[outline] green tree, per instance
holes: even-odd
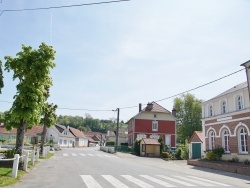
[[[175,98],[174,101],[174,107],[176,111],[177,132],[177,136],[178,142],[180,142],[184,143],[186,139],[189,139],[191,135],[192,135],[194,131],[198,131],[202,130],[202,122],[201,124],[202,112],[201,105],[202,101],[198,99],[196,99],[194,95],[190,94],[185,94],[180,97]]]
[[[2,93],[1,90],[4,86],[3,79],[2,65],[2,61],[0,59],[0,95]]]
[[[53,102],[52,104],[46,103],[44,107],[43,108],[43,118],[41,119],[41,123],[43,123],[43,131],[41,137],[41,142],[40,149],[41,147],[41,152],[43,152],[43,150],[45,139],[47,132],[47,128],[50,127],[55,124],[57,117],[56,112],[55,114],[57,107],[57,105],[53,105]]]
[[[17,90],[12,107],[6,114],[5,118],[6,124],[6,128],[10,129],[13,127],[17,128],[16,143],[16,150],[18,154],[22,155],[22,151],[24,143],[24,138],[26,129],[31,127],[39,123],[48,94],[48,87],[52,85],[52,80],[50,76],[50,69],[55,67],[55,63],[53,62],[55,54],[55,52],[51,46],[48,46],[44,43],[42,43],[37,50],[33,49],[29,46],[22,45],[22,50],[15,55],[17,57],[5,56],[6,63],[5,64],[5,70],[9,71],[13,70],[13,80],[19,80],[19,82],[16,86]]]

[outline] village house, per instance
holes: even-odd
[[[119,128],[118,139],[118,146],[121,146],[121,144],[127,144],[128,142],[128,129],[126,128]],[[111,141],[116,142],[116,133],[113,131],[109,131],[111,130],[107,131],[106,140],[106,142],[110,142]]]
[[[70,132],[75,136],[75,142],[74,147],[88,147],[88,139],[84,134],[83,132],[77,129],[70,127],[69,128]]]
[[[249,78],[250,80],[249,70],[250,60],[242,65],[246,67],[247,75],[247,82],[242,83],[235,86],[213,98],[207,101],[203,102],[202,107],[202,125],[203,139],[204,137],[203,148],[205,150],[211,150],[217,147],[223,147],[225,151],[226,155],[223,155],[223,159],[228,160],[237,157],[240,161],[244,161],[246,159],[250,160],[249,150],[250,136],[250,114],[249,91]]]
[[[161,137],[166,145],[170,147],[175,147],[176,145],[176,124],[174,115],[169,111],[155,102],[152,102],[147,104],[147,105],[143,110],[141,104],[139,104],[139,113],[137,114],[128,121],[128,144],[130,145],[134,145],[135,140],[138,139],[149,138],[158,139]]]

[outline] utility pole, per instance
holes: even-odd
[[[118,143],[119,129],[119,114],[120,110],[121,109],[117,108],[117,123],[116,136],[116,150],[118,147]]]

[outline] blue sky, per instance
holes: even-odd
[[[241,69],[240,64],[250,60],[250,0],[205,0],[201,1],[191,0],[132,0],[128,2],[47,10],[14,12],[4,12],[0,17],[0,58],[3,62],[6,55],[13,56],[20,51],[22,43],[37,48],[43,42],[54,47],[56,51],[56,68],[52,71],[53,85],[49,102],[53,102],[61,108],[100,110],[108,110],[133,106],[159,100],[196,87]],[[0,10],[58,6],[96,2],[101,2],[97,0],[58,0],[54,1],[48,0],[21,0],[17,1],[11,0],[3,0],[0,4]],[[234,86],[246,80],[245,70],[210,85],[191,92],[196,97],[203,100],[207,100]],[[13,97],[16,92],[15,86],[16,82],[12,82],[12,73],[4,72],[4,80],[5,86],[0,97],[0,111],[8,110],[12,105],[3,101],[13,101]],[[91,111],[58,109],[57,113],[63,115],[77,115],[84,116],[87,112],[95,118],[105,119],[116,118],[116,113],[112,111]],[[138,112],[138,107],[133,108],[121,109],[120,116],[121,120],[127,121]],[[171,111],[174,97],[158,103]]]

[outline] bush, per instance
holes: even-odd
[[[8,158],[14,158],[14,157],[16,153],[16,149],[14,147],[13,149],[7,150],[5,156],[6,154],[6,158],[10,159]]]
[[[182,149],[178,148],[174,155],[177,160],[180,160],[181,158],[181,150]]]
[[[247,159],[245,159],[243,163],[246,164],[250,164],[250,161]]]
[[[212,161],[217,160],[217,156],[214,152],[213,154],[213,151],[209,151],[206,153],[206,157],[207,159]]]
[[[161,155],[162,158],[170,158],[170,154],[167,152],[162,152]]]
[[[211,151],[217,156],[217,160],[220,160],[222,156],[224,153],[224,148],[220,147],[217,147]]]
[[[110,142],[106,142],[106,146],[114,146],[115,145],[115,141],[108,141]]]
[[[121,146],[128,146],[128,143],[121,143]]]
[[[139,156],[140,154],[140,144],[141,140],[136,140],[134,144],[134,153]]]
[[[231,161],[232,162],[239,162],[239,158],[237,157],[233,157]]]

